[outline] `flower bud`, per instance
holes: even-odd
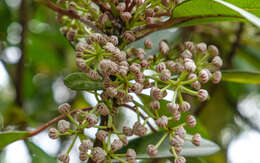
[[[179,110],[181,112],[186,112],[191,109],[189,108],[191,107],[189,103],[185,101],[182,101],[184,102],[180,105]]]
[[[150,91],[150,95],[154,100],[158,100],[162,98],[161,90],[160,89],[156,87],[152,87]]]
[[[117,89],[113,87],[109,87],[105,90],[109,97],[113,98],[114,97],[117,95]]]
[[[214,45],[210,45],[209,47],[208,45],[208,50],[211,55],[214,56],[218,56],[219,55],[219,51],[217,47]]]
[[[150,109],[152,110],[156,110],[160,109],[160,102],[155,100],[154,100],[150,102],[149,105]]]
[[[133,127],[133,133],[138,136],[144,136],[147,132],[147,128],[143,126],[140,122],[136,122]]]
[[[108,115],[110,111],[109,110],[107,106],[103,103],[99,103],[97,106],[97,110],[99,113],[100,114],[103,116],[104,116]]]
[[[195,46],[193,42],[188,41],[184,43],[185,48],[186,48],[191,51],[194,52],[195,50]]]
[[[192,143],[196,146],[200,146],[201,137],[199,133],[195,133],[197,134],[193,135],[192,139]]]
[[[153,9],[151,8],[147,8],[145,11],[145,15],[146,19],[148,17],[153,17],[154,13]]]
[[[159,51],[164,55],[166,55],[169,51],[170,50],[169,47],[165,41],[161,41],[159,44]]]
[[[166,69],[162,71],[161,70],[160,79],[160,80],[165,81],[166,81],[170,80],[171,76],[171,72],[167,69]]]
[[[178,157],[174,160],[174,163],[186,163],[186,159],[182,156]]]
[[[128,67],[123,66],[119,66],[119,70],[118,73],[122,76],[126,76],[128,72]]]
[[[110,42],[115,46],[119,45],[118,44],[118,37],[114,35],[113,35],[109,37],[109,42]]]
[[[135,51],[135,53],[136,57],[140,60],[143,60],[146,54],[144,50],[145,49],[139,48],[138,47]]]
[[[64,133],[70,128],[70,122],[69,122],[65,120],[61,120],[59,121],[58,122],[58,126],[57,127],[59,131],[59,132]]]
[[[201,88],[198,92],[197,96],[199,100],[199,101],[203,102],[203,101],[207,100],[208,96],[208,94],[207,90],[202,89]]]
[[[95,162],[103,162],[105,159],[107,155],[107,153],[103,149],[99,147],[95,147],[92,151],[91,155],[92,153],[92,160]]]
[[[131,31],[126,31],[126,33],[125,31],[123,35],[125,40],[129,42],[131,42],[135,41],[136,38],[135,37],[134,33]]]
[[[201,85],[199,81],[194,81],[196,82],[193,82],[190,84],[192,88],[196,89],[194,90],[199,90],[201,87]]]
[[[129,161],[137,159],[136,158],[136,153],[134,149],[129,148],[126,153],[126,159]]]
[[[127,136],[132,136],[133,134],[133,130],[129,127],[123,126],[123,133]]]
[[[66,34],[66,38],[70,41],[74,41],[75,40],[76,32],[77,34],[76,30],[72,29],[69,29],[67,33]]]
[[[80,152],[79,160],[80,159],[82,161],[86,161],[88,159],[88,155],[84,152]]]
[[[196,65],[192,59],[186,58],[184,60],[184,67],[187,72],[195,72],[196,68]]]
[[[128,140],[126,136],[124,135],[120,135],[119,137],[121,141],[123,144],[123,146],[127,146],[128,144]]]
[[[142,4],[144,2],[141,0],[134,0],[135,4],[138,6]]]
[[[156,120],[156,123],[159,127],[164,128],[167,126],[168,122],[168,117],[167,116],[164,116],[160,117],[160,118]]]
[[[69,155],[65,154],[61,154],[58,156],[58,160],[64,163],[69,163],[70,159]]]
[[[152,42],[149,38],[145,40],[144,43],[146,49],[151,49],[153,44],[152,43]]]
[[[146,19],[145,19],[147,23],[148,24],[154,24],[155,23],[155,19],[152,17],[146,17]]]
[[[154,145],[150,144],[149,144],[146,149],[147,152],[149,156],[153,158],[154,157],[158,154],[158,150]]]
[[[161,0],[161,2],[164,6],[169,7],[170,3],[170,0]]]
[[[118,5],[116,6],[116,10],[120,12],[123,12],[126,8],[126,4],[123,2],[122,2],[118,3]]]
[[[184,141],[180,136],[176,135],[174,136],[173,137],[170,141],[170,145],[176,147],[180,147],[184,145]]]
[[[137,94],[140,94],[141,93],[143,89],[143,85],[139,83],[134,83],[131,88],[131,90]]]
[[[179,121],[181,117],[181,113],[177,110],[171,113],[174,121]]]
[[[86,44],[82,42],[80,42],[76,44],[75,49],[75,50],[79,52],[83,52],[86,48]]]
[[[199,73],[199,78],[200,82],[204,84],[208,82],[209,80],[209,75],[207,69],[202,69]]]
[[[172,103],[169,103],[166,105],[169,112],[172,113],[179,109],[179,105],[175,103],[171,102]]]
[[[166,64],[168,68],[171,72],[176,72],[176,63],[173,61],[167,61]]]
[[[114,46],[115,45],[110,42],[107,42],[105,46],[103,48],[107,51],[111,53],[113,53],[114,52],[116,47]]]
[[[99,130],[96,134],[96,138],[102,142],[105,141],[106,137],[108,136],[108,132],[107,132],[103,130]]]
[[[86,120],[88,123],[88,127],[91,127],[97,124],[98,123],[98,119],[96,115],[94,114],[88,114],[86,118]]]
[[[94,80],[98,80],[100,77],[100,75],[98,74],[99,73],[93,70],[90,70],[87,74],[90,79]]]
[[[215,71],[213,74],[212,79],[211,77],[212,83],[216,84],[220,82],[222,77],[222,75],[221,71]]]
[[[217,67],[218,68],[222,67],[223,63],[222,59],[218,56],[215,56],[212,61],[213,65]]]
[[[99,21],[102,26],[106,25],[106,24],[109,20],[109,18],[107,14],[100,14],[100,16],[98,18]]]
[[[71,107],[70,104],[66,103],[62,104],[58,107],[59,112],[64,115],[67,115],[70,111]]]
[[[121,12],[120,15],[121,19],[125,22],[128,22],[132,17],[131,13],[127,12]]]
[[[143,68],[147,68],[149,66],[149,62],[146,60],[142,60],[141,63],[141,67]]]
[[[187,49],[185,50],[180,54],[182,56],[180,57],[186,58],[190,58],[191,60],[192,56],[192,53],[188,50]]]
[[[196,123],[196,120],[194,116],[190,115],[189,114],[186,118],[186,124],[190,127],[192,128],[195,127]]]
[[[114,151],[114,152],[122,148],[123,146],[123,144],[121,140],[117,139],[116,139],[112,142],[111,147],[112,151]]]
[[[130,67],[130,72],[135,73],[133,74],[137,74],[140,73],[140,69],[136,64],[132,64]]]
[[[202,43],[197,44],[196,47],[197,51],[201,53],[201,54],[205,54],[207,51],[207,44],[202,42]]]
[[[86,153],[89,149],[93,148],[93,142],[89,139],[85,139],[87,140],[83,140],[79,147],[79,151],[82,152]]]
[[[179,136],[179,137],[184,139],[186,136],[186,131],[183,127],[179,127],[175,130],[175,134]]]
[[[162,62],[161,62],[157,65],[156,66],[156,70],[157,72],[161,72],[166,69],[166,65]]]
[[[59,135],[59,131],[58,130],[54,128],[50,128],[48,132],[48,136],[52,139],[57,139]]]

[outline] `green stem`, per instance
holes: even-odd
[[[75,135],[75,136],[71,144],[66,153],[68,155],[73,147],[75,143],[78,136],[79,135]]]
[[[185,93],[195,96],[199,93],[196,91],[194,91],[183,86],[181,86],[181,90]]]
[[[74,124],[79,128],[81,127],[79,125],[70,114],[67,114],[67,116],[72,123]]]
[[[128,162],[114,155],[112,155],[113,158],[123,163],[128,163]]]
[[[139,107],[143,109],[141,110],[144,110],[150,117],[155,118],[154,114],[147,109],[146,107],[138,103],[137,101],[133,101],[134,104]]]
[[[157,143],[155,146],[157,148],[158,148],[168,135],[170,133],[166,132]]]

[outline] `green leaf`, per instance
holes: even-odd
[[[229,8],[237,12],[243,16],[252,23],[259,27],[260,27],[260,19],[254,15],[234,5],[230,3],[220,0],[214,0],[214,1],[222,4],[223,5],[224,5]]]
[[[149,158],[149,157],[146,153],[146,149],[147,145],[152,144],[154,144],[159,141],[162,136],[163,136],[164,132],[156,132],[158,133],[149,134],[149,135],[137,138],[129,142],[128,146],[122,149],[119,153],[125,153],[128,148],[132,148],[135,149],[137,154],[137,158],[140,159]],[[219,146],[215,144],[215,143],[205,139],[201,139],[201,145],[198,147],[194,146],[190,141],[185,141],[183,148],[183,150],[180,155],[186,156],[189,157],[205,156],[213,154],[219,151],[220,150]],[[159,147],[158,150],[158,154],[155,158],[172,158],[173,156],[169,151],[170,146],[169,143],[169,137],[167,137]],[[191,137],[190,135],[187,136]]]
[[[7,132],[0,132],[0,150],[2,149],[9,144],[10,144],[15,141],[22,139],[29,135],[29,132],[27,131],[9,131]]]
[[[255,17],[260,15],[260,6],[259,2],[235,0],[225,0],[225,2],[221,0],[187,0],[177,6],[176,7],[173,12],[173,17],[175,21],[174,27],[187,26],[205,23],[210,23],[218,21],[243,21],[248,20],[256,25],[260,25],[259,18]]]
[[[156,53],[158,53],[159,49],[159,42],[162,40],[167,40],[168,44],[171,45],[175,42],[177,43],[178,42],[177,39],[180,38],[180,31],[176,28],[172,28],[168,29],[155,32],[139,40],[128,45],[128,47],[144,48],[144,42],[148,37],[152,42],[153,44],[152,49],[146,49],[147,56],[148,55],[152,55]]]
[[[70,88],[74,90],[84,90],[88,91],[93,90],[99,90],[103,89],[103,85],[101,80],[99,80],[95,81],[89,78],[86,73],[80,72],[74,72],[76,73],[72,73],[65,77],[64,82],[65,85]]]
[[[223,71],[222,74],[222,80],[224,81],[240,83],[247,84],[255,84],[260,85],[260,72],[250,72],[244,71],[230,70],[226,70],[228,71]]]
[[[52,157],[46,153],[39,147],[33,143],[29,141],[26,141],[26,144],[31,154],[32,158],[32,163],[57,163],[56,158]]]

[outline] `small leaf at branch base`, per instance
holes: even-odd
[[[30,134],[29,133],[28,131],[9,131],[7,132],[0,132],[0,150],[2,149],[9,144],[10,144],[15,141],[22,139]]]

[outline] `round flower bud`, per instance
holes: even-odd
[[[118,3],[118,5],[116,6],[116,10],[120,12],[123,12],[126,8],[126,4],[123,2],[122,2]]]
[[[135,73],[133,74],[137,74],[140,73],[140,69],[136,64],[132,64],[130,67],[130,72]]]
[[[186,159],[184,157],[180,156],[181,157],[177,157],[174,161],[174,163],[186,163]]]
[[[82,152],[86,152],[90,149],[93,148],[93,142],[89,139],[85,139],[87,140],[83,140],[79,147],[79,151]]]
[[[186,131],[183,127],[179,127],[175,130],[175,134],[179,136],[179,137],[184,139],[186,136]]]
[[[129,127],[123,126],[123,133],[127,136],[132,136],[133,134],[133,130]]]
[[[153,158],[154,157],[158,154],[158,149],[153,145],[151,144],[147,146],[146,150],[149,156]]]
[[[201,137],[199,133],[195,133],[197,134],[193,135],[192,139],[192,143],[196,146],[200,146]]]
[[[129,161],[137,159],[136,158],[136,154],[135,150],[134,150],[130,148],[129,148],[126,153],[126,159]]]
[[[204,84],[208,82],[209,80],[209,75],[207,69],[202,69],[199,73],[199,78],[200,82]]]
[[[58,130],[54,128],[50,128],[48,132],[48,136],[52,139],[57,139],[59,135],[59,131]]]
[[[171,72],[167,69],[166,69],[162,71],[161,70],[160,79],[160,80],[165,81],[166,81],[170,80],[171,76]]]
[[[217,67],[218,68],[222,67],[223,63],[222,59],[218,56],[215,56],[212,61],[213,65]]]
[[[212,79],[211,77],[212,83],[216,84],[220,82],[222,77],[222,75],[221,71],[215,71],[213,74]]]
[[[166,105],[168,110],[168,112],[173,113],[175,113],[177,109],[178,112],[179,106],[179,105],[175,103],[171,102],[172,103],[169,103]]]
[[[143,85],[139,83],[134,83],[131,88],[131,90],[137,94],[140,94],[141,93],[143,89]]]
[[[149,38],[145,40],[144,43],[146,49],[151,49],[153,44],[152,43],[152,42]]]
[[[117,89],[113,87],[109,87],[105,90],[109,97],[113,97],[112,98],[116,96],[117,94]]]
[[[166,64],[168,68],[171,72],[176,72],[176,63],[172,61],[167,61]]]
[[[105,50],[111,53],[113,53],[114,52],[116,47],[114,46],[115,45],[110,42],[107,42],[105,46],[104,47]]]
[[[96,138],[102,142],[105,141],[106,137],[108,136],[108,132],[107,132],[103,130],[99,130],[96,134]]]
[[[192,128],[195,127],[196,123],[196,120],[194,116],[190,115],[189,114],[186,118],[186,124],[190,127]]]
[[[124,146],[128,145],[128,140],[126,136],[122,135],[119,136],[119,137]]]
[[[195,50],[195,46],[193,42],[188,41],[184,43],[185,48],[186,48],[191,51],[194,52]]]
[[[66,103],[59,105],[58,109],[61,114],[66,115],[70,112],[71,106],[70,104]]]
[[[181,146],[176,146],[175,149],[175,151],[177,155],[181,153],[183,149],[182,148]]]
[[[57,127],[59,131],[59,132],[64,133],[70,128],[70,122],[69,122],[65,120],[61,120],[59,121],[58,122],[58,126]]]
[[[144,136],[147,132],[147,128],[143,126],[140,122],[136,122],[133,127],[133,133],[138,136]]]
[[[180,57],[186,58],[190,58],[191,60],[192,56],[192,53],[188,50],[184,50],[180,55],[182,56]]]
[[[208,45],[208,50],[211,55],[214,56],[218,56],[219,55],[219,51],[217,47],[214,45],[210,45],[209,47]]]
[[[160,117],[160,118],[156,120],[156,123],[159,127],[164,128],[167,126],[168,122],[168,117],[167,116],[164,116]]]
[[[189,80],[192,80],[197,78],[197,75],[194,73],[190,73],[188,77]]]
[[[103,162],[105,159],[107,155],[107,153],[103,149],[99,147],[95,147],[92,151],[91,155],[92,153],[92,160],[95,162]]]
[[[90,70],[87,74],[90,79],[94,80],[98,80],[100,77],[100,75],[98,74],[99,73],[93,70]]]
[[[109,37],[109,42],[110,42],[115,46],[119,45],[118,44],[118,37],[114,35],[113,35]]]
[[[199,81],[194,81],[196,82],[193,82],[190,84],[192,88],[196,89],[194,90],[199,90],[201,87],[201,85]]]
[[[181,117],[181,113],[177,110],[176,111],[171,113],[174,121],[179,121]]]
[[[148,67],[149,66],[149,62],[146,60],[142,60],[141,63],[141,67],[144,68]]]
[[[170,0],[161,0],[161,2],[164,6],[169,7],[170,3]]]
[[[109,18],[107,14],[100,14],[100,16],[98,18],[99,21],[102,26],[106,25],[106,24],[109,20]]]
[[[99,113],[100,114],[103,116],[104,116],[108,115],[110,111],[109,110],[105,104],[103,103],[99,103],[97,106],[97,110]]]
[[[70,41],[74,41],[75,40],[76,32],[77,34],[76,30],[72,29],[69,29],[67,33],[66,34],[66,38]]]
[[[202,43],[197,44],[196,47],[197,51],[203,54],[205,54],[207,51],[207,44],[202,42]]]
[[[112,142],[111,147],[112,151],[114,151],[114,152],[122,148],[123,146],[123,144],[121,140],[117,139],[116,139]]]
[[[152,87],[150,91],[150,95],[154,100],[158,100],[162,98],[161,90],[160,89],[156,87]]]
[[[191,107],[189,103],[185,101],[182,101],[184,102],[180,105],[179,110],[181,112],[188,112],[186,111],[190,110]]]
[[[173,137],[170,141],[170,145],[176,147],[180,147],[184,145],[184,141],[180,136],[176,135],[174,136]]]
[[[134,0],[135,4],[138,6],[142,4],[144,2],[141,0]]]
[[[144,50],[145,49],[139,48],[138,47],[135,51],[135,53],[136,57],[140,60],[143,60],[146,54]]]
[[[160,109],[160,102],[155,100],[154,100],[150,102],[149,105],[150,109],[152,110],[156,110]]]
[[[153,17],[154,13],[153,9],[151,8],[147,8],[145,11],[145,15],[146,19],[148,17]]]
[[[186,58],[184,60],[184,67],[187,72],[195,72],[196,68],[196,65],[192,59]]]
[[[179,73],[183,72],[184,68],[184,65],[178,62],[178,63],[175,64],[175,71],[173,72],[178,73]]]
[[[155,23],[155,19],[152,17],[146,17],[146,19],[145,19],[147,23],[148,24],[154,24]]]
[[[203,102],[203,101],[207,100],[208,96],[208,94],[207,90],[202,89],[201,88],[198,92],[197,96],[199,100],[199,101]]]
[[[165,41],[161,41],[159,44],[159,51],[164,55],[166,55],[169,51],[170,50],[169,47]]]
[[[75,50],[79,52],[83,52],[86,48],[86,44],[82,42],[80,42],[76,44],[75,49]]]
[[[157,72],[161,72],[166,69],[166,65],[162,62],[157,65],[156,66],[156,70]]]
[[[89,114],[86,116],[86,120],[88,123],[88,127],[91,127],[97,124],[98,123],[98,119],[96,115],[94,114]]]
[[[80,152],[79,160],[80,159],[82,161],[86,161],[88,158],[87,154],[84,152]]]
[[[135,37],[134,33],[131,31],[126,31],[126,33],[125,31],[123,35],[125,40],[129,42],[131,42],[135,41],[136,38]]]
[[[145,77],[143,73],[142,72],[138,72],[140,73],[136,74],[136,82],[141,83],[143,83],[145,81]]]
[[[58,156],[58,160],[64,163],[69,163],[70,159],[69,155],[65,154],[61,154]]]
[[[121,12],[120,15],[121,19],[125,22],[128,22],[132,17],[131,13],[127,12]]]

